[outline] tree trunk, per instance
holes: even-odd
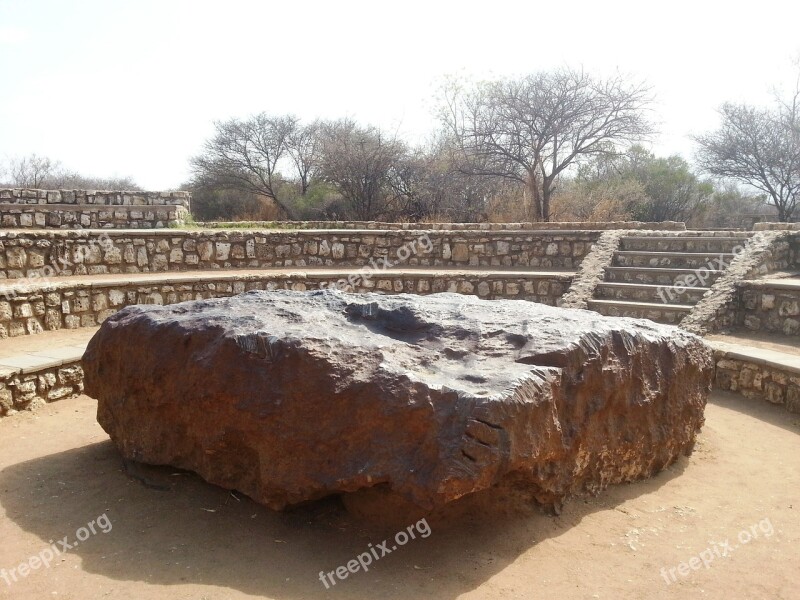
[[[532,221],[537,222],[542,221],[541,202],[541,194],[535,173],[529,173],[528,182],[528,187],[531,199]]]
[[[551,182],[545,180],[543,184],[542,195],[542,209],[541,211],[542,221],[549,222],[550,218],[550,200],[552,195],[552,191]]]
[[[295,220],[295,214],[293,210],[288,206],[282,202],[278,201],[274,196],[270,198],[279,209],[283,211],[286,216],[287,220]]]
[[[777,210],[779,223],[788,222],[788,217],[786,209],[782,201],[776,194],[772,194],[773,204]]]

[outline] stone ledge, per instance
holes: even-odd
[[[774,223],[755,223],[753,227],[754,231],[800,231],[800,223],[780,223],[776,222]]]
[[[207,228],[203,229],[175,227],[142,232],[141,228],[87,228],[76,230],[56,230],[45,228],[4,229],[0,231],[0,239],[5,238],[63,237],[77,239],[100,235],[106,235],[110,237],[121,237],[133,235],[148,235],[169,237],[178,235],[188,237],[219,236],[234,239],[241,239],[253,235],[277,237],[291,235],[306,237],[313,236],[338,236],[342,237],[363,236],[393,236],[433,234],[440,237],[449,236],[455,240],[477,238],[506,240],[524,237],[534,239],[553,237],[556,241],[572,238],[588,241],[595,241],[602,232],[598,230],[505,230],[499,231],[447,230],[437,229],[433,230],[415,229],[403,230],[331,229],[240,229]]]
[[[0,297],[38,294],[67,289],[97,289],[133,285],[151,286],[149,285],[199,283],[210,280],[217,281],[255,281],[271,277],[276,280],[293,279],[334,281],[359,272],[355,270],[315,269],[276,269],[248,270],[234,269],[227,271],[207,271],[130,274],[117,276],[75,276],[45,280],[37,280],[31,283],[24,283],[19,280],[0,280]],[[493,270],[477,269],[414,269],[408,268],[377,271],[368,278],[375,279],[398,277],[409,278],[433,278],[446,279],[451,277],[496,280],[512,279],[551,280],[568,283],[574,278],[574,272],[566,271]]]
[[[741,282],[739,286],[743,288],[764,289],[774,289],[792,291],[800,291],[800,279],[796,278],[787,278],[783,279],[771,279],[749,280]]]
[[[80,362],[83,351],[76,349],[71,359],[65,357],[61,359],[41,358],[31,356],[25,368],[8,367],[0,366],[0,417],[15,413],[20,410],[32,410],[46,403],[75,396],[83,392],[83,372]],[[25,362],[21,356],[16,362]],[[12,359],[5,359],[14,362]]]
[[[800,355],[790,354],[737,344],[731,344],[715,340],[707,341],[713,347],[716,365],[715,386],[719,389],[735,392],[747,398],[765,400],[773,404],[783,405],[789,412],[800,413]]]
[[[800,376],[800,355],[796,356],[772,350],[729,343],[715,340],[708,341],[714,350],[716,357],[720,360],[731,359],[781,370]]]
[[[448,230],[455,231],[472,230],[479,231],[570,230],[576,231],[583,230],[601,231],[613,229],[654,230],[666,230],[681,231],[686,229],[685,223],[672,221],[656,222],[621,221],[609,222],[532,222],[498,223],[410,223],[367,221],[269,221],[217,222],[201,222],[199,225],[211,228],[239,228],[244,225],[256,228],[317,229],[410,230]]]
[[[0,376],[35,373],[43,370],[79,362],[83,353],[83,349],[71,346],[56,348],[50,350],[20,354],[18,355],[0,358]]]

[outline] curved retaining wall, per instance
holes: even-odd
[[[0,321],[0,338],[14,337],[65,328],[70,329],[95,326],[123,307],[132,304],[169,304],[191,300],[233,295],[251,290],[273,290],[277,289],[310,290],[331,286],[347,276],[347,272],[328,274],[308,272],[261,274],[226,272],[217,277],[182,275],[152,281],[130,282],[123,279],[115,281],[100,281],[90,284],[64,280],[27,290],[3,288],[0,293]],[[553,305],[570,285],[571,274],[532,274],[510,272],[430,271],[416,272],[409,270],[400,272],[377,272],[367,277],[355,279],[351,288],[356,292],[405,293],[422,294],[448,292],[476,295],[485,299],[507,298],[533,301]]]
[[[370,231],[305,230],[288,232],[251,230],[219,231],[200,230],[124,231],[98,231],[0,232],[0,278],[18,279],[82,274],[133,273],[237,268],[370,266],[381,268],[385,266],[440,267],[489,267],[575,269],[590,250],[600,233],[596,231],[571,232],[547,231],[532,232]]]

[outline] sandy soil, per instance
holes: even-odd
[[[94,520],[95,533],[56,557],[49,569],[41,566],[7,585],[0,570],[0,598],[112,599],[202,599],[272,598],[286,600],[314,598],[464,599],[569,598],[797,598],[800,581],[800,497],[800,418],[780,408],[717,393],[707,410],[707,422],[694,454],[650,481],[611,488],[597,498],[573,500],[557,518],[521,506],[454,510],[428,520],[430,536],[413,540],[327,590],[319,580],[319,571],[332,571],[386,539],[392,540],[397,529],[356,519],[335,499],[279,515],[186,473],[149,468],[128,474],[108,438],[94,421],[94,402],[85,397],[60,402],[33,413],[0,419],[0,569],[10,570],[65,537],[70,545],[85,533],[78,530]],[[711,566],[694,570],[687,563],[702,553]],[[676,569],[685,561],[684,576]]]

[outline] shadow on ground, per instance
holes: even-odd
[[[346,512],[336,498],[284,513],[275,513],[245,498],[208,484],[192,474],[168,468],[147,467],[138,472],[149,483],[166,484],[167,490],[152,489],[126,471],[112,442],[104,441],[14,465],[0,472],[0,499],[8,517],[23,529],[42,538],[42,544],[68,536],[74,541],[76,530],[105,512],[113,525],[111,531],[92,536],[71,551],[82,558],[82,570],[114,579],[164,585],[188,583],[221,586],[252,594],[290,600],[323,597],[372,598],[454,598],[481,585],[537,543],[558,536],[595,511],[608,510],[633,497],[653,492],[685,469],[686,458],[651,480],[613,487],[597,498],[571,500],[558,518],[508,502],[493,509],[461,506],[427,519],[432,532],[426,539],[416,539],[373,564],[367,573],[357,572],[327,591],[318,578],[320,571],[333,571],[380,541],[394,536],[398,527],[365,522]]]
[[[800,414],[789,413],[784,406],[772,404],[764,400],[743,398],[740,394],[715,390],[708,403],[758,419],[773,426],[795,433],[800,435]]]

